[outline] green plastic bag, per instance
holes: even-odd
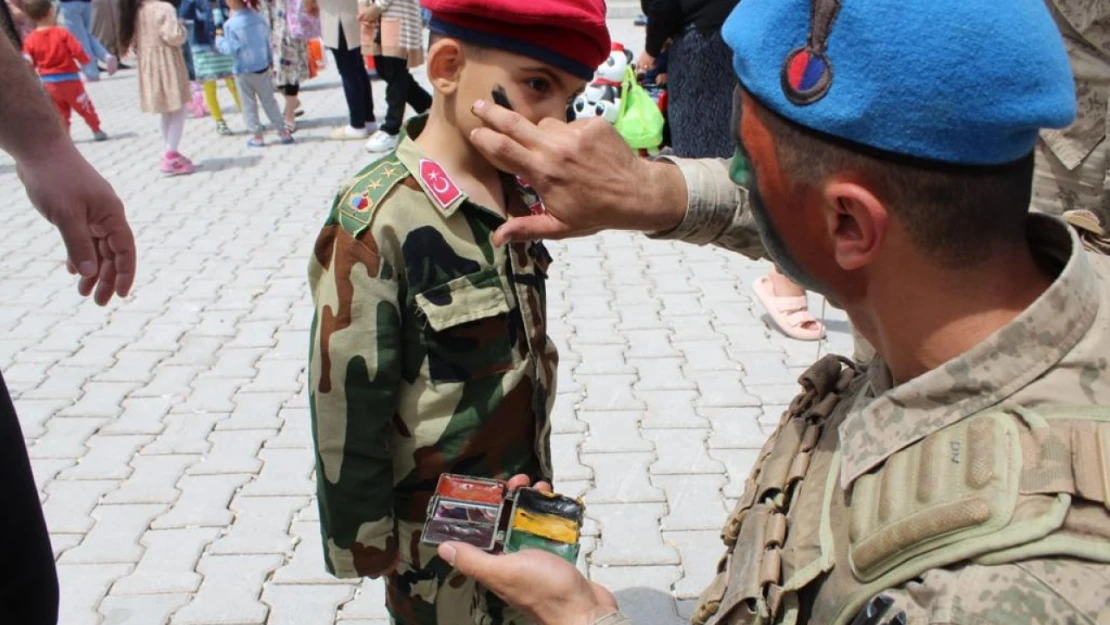
[[[632,148],[638,150],[656,150],[662,143],[663,139],[664,117],[658,106],[644,88],[638,84],[634,70],[630,65],[626,70],[622,83],[620,108],[615,127],[618,132]]]

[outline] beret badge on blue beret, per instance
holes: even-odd
[[[811,7],[810,30],[807,45],[791,50],[787,55],[783,65],[781,78],[782,88],[788,100],[798,105],[809,105],[822,99],[831,87],[833,79],[832,66],[825,53],[828,38],[841,5],[840,0],[812,0]]]

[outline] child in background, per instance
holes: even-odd
[[[191,98],[188,74],[182,50],[187,37],[173,4],[159,0],[120,0],[120,43],[122,50],[134,49],[138,64],[140,103],[143,112],[160,114],[165,150],[158,168],[167,175],[185,175],[195,172],[194,164],[178,151],[187,115],[186,106]]]
[[[90,62],[79,42],[68,30],[56,25],[55,9],[49,0],[27,0],[24,6],[25,13],[36,25],[35,30],[28,34],[23,45],[24,53],[40,76],[45,89],[52,99],[68,131],[71,111],[76,111],[85,121],[93,132],[94,140],[103,141],[109,138],[101,129],[98,115],[81,82],[80,67]]]
[[[224,118],[218,96],[218,88],[217,81],[224,80],[237,109],[242,112],[242,106],[234,78],[233,63],[230,57],[219,53],[214,46],[218,26],[223,23],[223,2],[218,4],[213,0],[182,0],[178,15],[186,23],[196,82],[202,85],[205,103],[215,122],[218,134],[226,136],[232,134]]]
[[[388,110],[384,121],[366,144],[366,150],[372,153],[389,152],[397,147],[406,107],[411,106],[417,114],[423,114],[431,107],[432,97],[414,79],[409,70],[424,63],[422,12],[418,0],[359,0],[359,12],[363,54],[372,55],[378,75],[387,82],[386,95]]]
[[[569,102],[611,52],[602,0],[423,0],[432,13],[427,72],[436,92],[428,115],[409,121],[397,149],[363,170],[338,195],[314,247],[309,276],[316,311],[310,350],[309,391],[317,455],[318,493],[326,566],[338,578],[387,576],[386,603],[395,624],[432,625],[523,622],[522,616],[439,558],[435,548],[419,543],[427,505],[442,472],[503,480],[517,474],[550,481],[550,412],[554,398],[558,355],[546,332],[545,277],[551,258],[541,242],[493,245],[492,234],[505,220],[543,210],[538,198],[514,177],[499,171],[470,143],[470,133],[481,124],[470,110],[476,100],[497,97],[534,124],[546,118],[563,119]]]
[[[264,147],[263,127],[259,120],[257,107],[260,103],[271,123],[279,135],[281,144],[291,144],[294,140],[286,126],[276,99],[271,72],[273,59],[271,50],[269,26],[259,13],[246,6],[243,0],[229,0],[228,4],[231,10],[231,16],[224,25],[224,32],[216,38],[216,49],[232,58],[237,85],[245,101],[244,117],[252,137],[247,142],[248,147]]]

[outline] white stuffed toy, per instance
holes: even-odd
[[[632,64],[633,56],[622,44],[614,43],[609,58],[595,71],[595,78],[575,100],[572,107],[575,119],[582,119],[592,117],[600,117],[611,123],[617,122],[620,109],[621,84],[627,68]]]

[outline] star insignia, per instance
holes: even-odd
[[[387,177],[393,177],[397,175],[397,171],[394,167],[390,166],[383,169],[382,174]]]
[[[378,190],[382,186],[382,182],[379,180],[375,180],[367,184],[367,189],[371,191]]]

